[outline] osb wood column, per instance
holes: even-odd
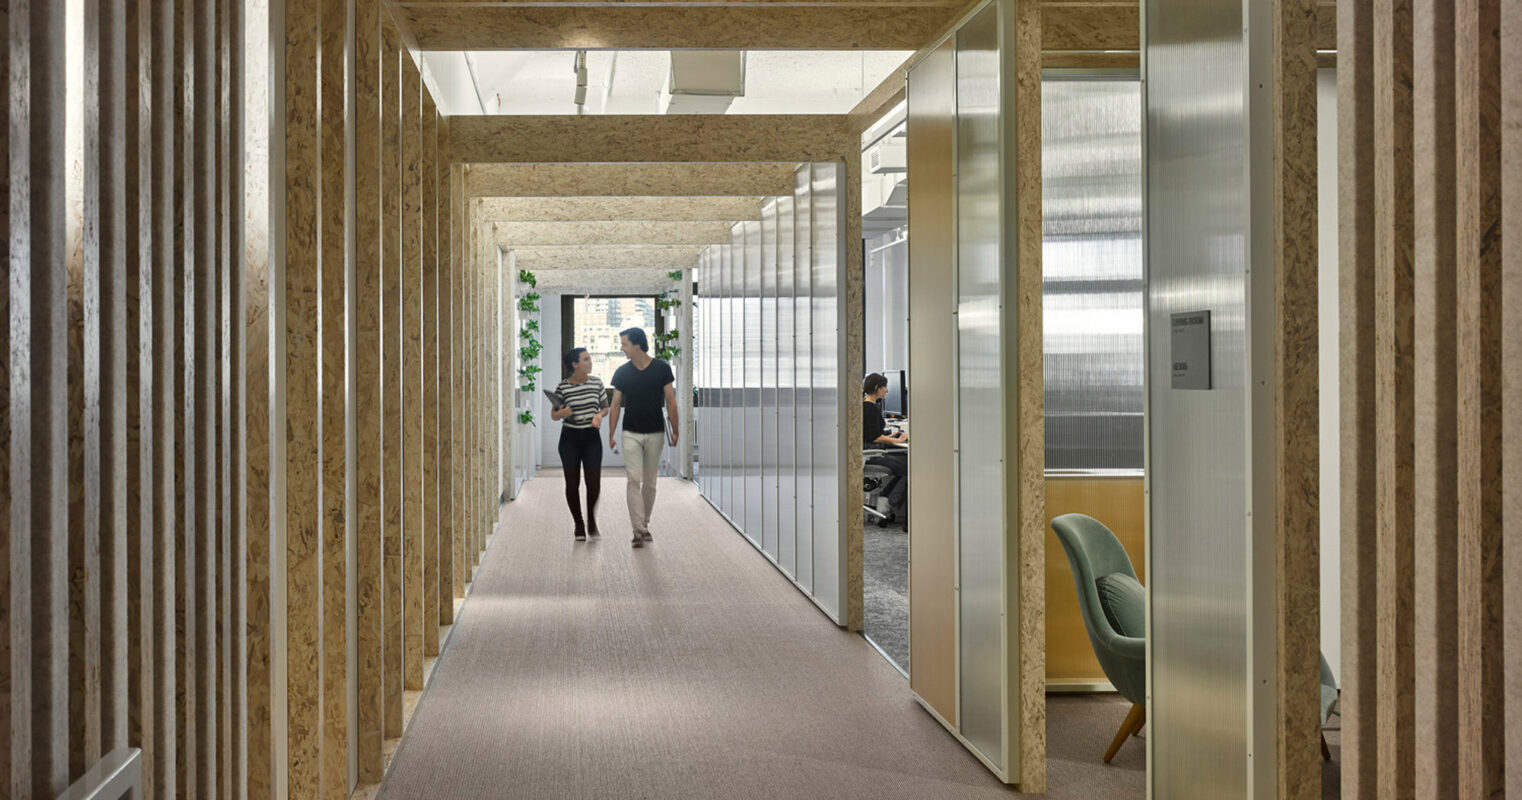
[[[402,325],[401,197],[402,193],[400,150],[401,103],[401,54],[396,28],[388,15],[382,13],[381,98],[382,160],[381,170],[382,249],[382,380],[384,425],[382,438],[383,464],[382,470],[384,595],[383,681],[384,737],[389,739],[401,736],[403,725],[403,558],[402,531],[403,509],[402,370],[401,365]]]
[[[1457,680],[1453,660],[1443,655],[1457,648],[1456,607],[1457,475],[1457,346],[1454,316],[1455,280],[1452,258],[1455,246],[1455,216],[1439,211],[1455,207],[1454,46],[1454,3],[1450,0],[1420,3],[1414,10],[1415,29],[1413,90],[1415,186],[1414,311],[1419,333],[1414,344],[1416,430],[1414,443],[1415,607],[1414,634],[1419,665],[1415,673],[1415,792],[1422,797],[1440,796],[1457,783]]]
[[[7,4],[5,50],[7,142],[7,230],[30,232],[30,237],[7,237],[5,302],[7,313],[5,360],[5,465],[5,580],[7,588],[5,651],[16,670],[9,673],[10,691],[4,697],[5,787],[15,796],[60,794],[69,784],[68,741],[68,567],[66,337],[64,82],[65,29],[63,4]],[[17,67],[27,71],[29,81],[11,71]]]
[[[422,328],[421,169],[421,78],[411,54],[401,53],[401,146],[402,172],[401,285],[400,292],[402,323],[401,346],[403,521],[402,548],[403,582],[403,636],[405,689],[416,691],[423,689],[424,629],[423,541],[424,537],[423,494],[423,415],[421,345]]]
[[[321,599],[321,785],[308,795],[340,800],[348,795],[348,674],[347,555],[349,531],[347,501],[348,390],[346,340],[350,313],[347,306],[348,218],[347,200],[346,81],[347,22],[350,0],[320,0],[318,93],[321,112],[318,131],[320,175],[318,189],[319,250],[317,363],[307,364],[289,355],[288,372],[317,372],[319,384],[316,411],[321,423],[320,505],[316,509],[320,519]],[[288,415],[306,414],[305,409],[289,405]],[[300,265],[288,262],[288,271]]]
[[[1012,638],[1018,642],[1008,667],[1015,696],[1011,698],[1010,724],[1019,728],[1019,772],[1010,776],[1023,793],[1041,792],[1046,790],[1045,531],[1045,459],[1042,259],[1043,223],[1042,193],[1041,50],[1043,17],[1039,0],[1014,0],[1015,76],[1013,99],[1017,133],[1014,198],[1017,229],[1014,286],[1016,353],[1017,405],[1005,428],[1015,430],[1015,474],[1017,505],[1014,534],[1016,563],[1006,566],[1007,578],[1017,575],[1018,597]]]
[[[1502,85],[1502,295],[1503,442],[1503,472],[1511,478],[1503,483],[1503,539],[1513,542],[1522,541],[1522,482],[1516,479],[1522,472],[1522,248],[1515,244],[1522,241],[1522,81],[1507,80]],[[1503,548],[1505,664],[1522,664],[1522,547]],[[1522,6],[1514,3],[1503,5],[1501,15],[1501,75],[1522,75]],[[1512,797],[1522,796],[1522,736],[1508,736],[1506,743],[1506,790]],[[1522,719],[1522,671],[1513,666],[1506,675],[1505,708],[1508,719]]]
[[[468,566],[466,536],[469,529],[469,494],[468,490],[469,440],[467,434],[470,415],[467,388],[469,373],[467,360],[469,315],[465,297],[465,288],[468,284],[464,254],[462,224],[464,217],[464,166],[456,164],[450,164],[450,207],[449,223],[451,250],[449,255],[451,311],[450,327],[451,402],[449,468],[453,509],[454,598],[462,599],[471,576]]]
[[[245,512],[247,534],[245,543],[247,630],[247,797],[264,799],[273,792],[277,708],[272,666],[275,643],[271,614],[271,531],[278,520],[272,519],[271,378],[271,280],[270,158],[269,85],[250,79],[243,88],[244,120],[252,120],[244,135],[243,152],[246,186],[245,236],[241,252],[243,259],[245,370]],[[246,24],[246,75],[266,75],[270,66],[271,38],[266,5],[260,0],[248,5]],[[155,85],[160,74],[155,61]],[[155,425],[160,424],[155,401]],[[154,114],[160,113],[155,94]],[[155,300],[155,327],[159,324]]]
[[[354,352],[356,381],[355,512],[356,661],[358,778],[364,784],[382,779],[384,727],[383,702],[384,575],[383,568],[382,496],[383,468],[382,440],[384,382],[382,378],[382,252],[383,246],[381,101],[382,61],[380,0],[357,0],[355,7],[355,178],[355,291],[356,339]]]
[[[1427,796],[1494,797],[1504,790],[1505,685],[1508,679],[1501,610],[1509,587],[1502,562],[1505,423],[1502,381],[1506,277],[1500,238],[1511,179],[1503,156],[1501,3],[1496,0],[1421,3],[1415,12],[1401,0],[1341,4],[1339,29],[1343,329],[1347,339],[1343,362],[1344,796],[1354,798]],[[1359,336],[1372,318],[1374,334]],[[1417,623],[1408,623],[1416,599]]]
[[[1504,693],[1502,534],[1502,301],[1501,64],[1500,23],[1501,0],[1459,0],[1455,12],[1456,216],[1456,283],[1458,414],[1458,644],[1456,666],[1458,681],[1458,798],[1491,798],[1503,795],[1506,724]]]
[[[285,10],[285,108],[283,113],[285,146],[285,325],[282,331],[287,367],[285,378],[285,496],[287,648],[287,791],[292,796],[316,797],[323,796],[322,657],[321,489],[323,481],[320,433],[319,341],[321,232],[320,179],[323,173],[320,133],[319,65],[320,5],[295,3]]]
[[[440,624],[447,625],[454,623],[454,598],[460,594],[460,582],[457,577],[455,493],[456,480],[453,457],[456,392],[454,365],[455,310],[454,247],[454,190],[458,182],[445,158],[436,158],[437,206],[440,216],[437,227],[438,244],[437,263],[437,363],[438,367],[439,427],[438,469],[440,508],[438,517],[439,579],[438,603]],[[443,154],[448,152],[449,122],[448,117],[439,117],[437,153]]]
[[[438,189],[437,172],[438,114],[433,100],[424,89],[421,110],[420,214],[421,218],[421,367],[422,465],[421,480],[422,502],[422,601],[423,653],[426,658],[439,654],[439,533],[440,529],[439,460],[438,235]]]

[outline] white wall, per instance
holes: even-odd
[[[1338,224],[1336,73],[1333,69],[1318,70],[1318,111],[1319,259],[1320,451],[1321,649],[1340,684],[1340,499],[1338,261]]]

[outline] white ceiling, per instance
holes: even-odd
[[[423,54],[443,96],[439,109],[446,114],[574,115],[575,51],[539,51],[428,52]],[[910,56],[911,51],[745,51],[745,94],[728,107],[727,114],[845,114]],[[588,51],[588,85],[584,114],[662,114],[661,93],[671,72],[669,51]]]

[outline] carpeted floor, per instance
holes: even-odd
[[[863,552],[864,634],[904,671],[909,669],[908,547],[908,533],[901,523],[880,527],[869,521],[864,527]]]
[[[727,800],[809,798],[1007,798],[1013,795],[911,699],[906,680],[861,638],[838,629],[702,500],[691,483],[663,479],[652,524],[655,544],[631,550],[622,477],[615,474],[604,480],[601,541],[574,543],[558,475],[540,475],[507,510],[504,534],[495,541],[380,791],[380,798],[723,798]],[[1145,735],[1126,744],[1109,767],[1099,760],[1128,706],[1114,695],[1050,696],[1048,703],[1048,798],[1144,797]]]
[[[860,637],[842,632],[707,506],[690,483],[663,479],[652,522],[653,546],[631,550],[622,479],[605,475],[600,514],[605,537],[593,543],[573,543],[559,479],[532,479],[506,513],[507,525],[489,552],[456,628],[381,790],[381,798],[716,798],[1005,798],[1010,793],[911,699],[906,681]]]

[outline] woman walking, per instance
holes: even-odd
[[[599,532],[595,516],[595,508],[599,497],[602,447],[598,432],[606,411],[605,389],[601,380],[591,375],[592,361],[587,349],[578,347],[566,352],[562,361],[569,376],[560,382],[556,391],[563,404],[552,412],[551,418],[564,422],[558,448],[565,474],[565,494],[574,524],[574,536],[576,541],[585,541],[588,536],[599,537]],[[586,479],[587,493],[585,521],[580,508],[579,486],[583,473]]]

